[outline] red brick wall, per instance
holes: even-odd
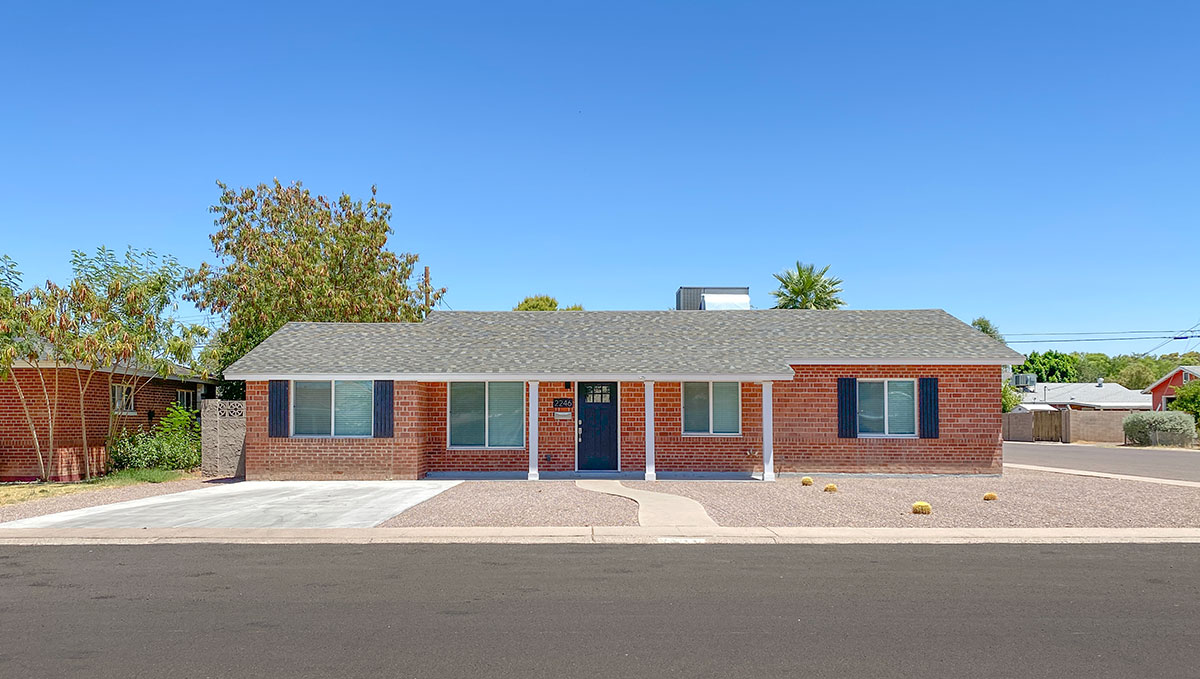
[[[777,472],[797,472],[1000,473],[1002,457],[1000,391],[1000,367],[994,366],[792,366],[796,376],[789,382],[775,382],[773,395],[774,451]],[[842,439],[837,437],[837,410],[836,381],[838,377],[877,378],[939,377],[940,438],[936,439],[898,438],[870,438]]]
[[[794,366],[794,379],[774,384],[774,443],[776,470],[784,472],[999,472],[1001,456],[998,366]],[[266,382],[247,383],[247,477],[284,479],[371,478],[420,478],[428,472],[525,472],[528,468],[528,424],[525,447],[510,449],[452,449],[447,446],[447,383],[395,382],[394,439],[267,438]],[[939,377],[940,439],[838,439],[836,378],[845,376],[864,378]],[[762,386],[754,383],[741,384],[742,434],[735,436],[683,436],[680,383],[655,383],[655,453],[657,471],[762,471]],[[540,382],[538,406],[540,472],[575,470],[575,410],[569,419],[554,419],[553,399],[575,397],[575,383]],[[618,386],[620,461],[622,471],[640,471],[645,469],[644,385],[639,382],[623,382]]]
[[[426,439],[424,394],[423,385],[413,382],[394,382],[393,438],[272,438],[268,436],[267,381],[248,381],[246,385],[246,479],[326,480],[330,479],[420,479],[426,471],[422,453]]]
[[[18,394],[23,392],[36,427],[44,459],[49,457],[52,480],[73,481],[82,477],[85,470],[77,372],[73,369],[41,368],[41,378],[45,380],[53,403],[55,391],[54,378],[58,374],[57,411],[52,457],[49,438],[50,432],[42,382],[37,371],[31,368],[15,368],[8,379],[0,380],[0,481],[31,480],[39,476],[39,465],[33,437]],[[96,372],[86,387],[83,406],[86,414],[88,446],[91,452],[92,473],[103,472],[107,460],[104,445],[109,425],[109,375]],[[118,417],[116,429],[134,430],[157,425],[174,399],[181,382],[154,379],[148,382],[140,378],[134,399],[135,415]],[[84,382],[88,382],[88,372],[79,372]]]
[[[676,382],[655,383],[655,464],[657,472],[690,471],[732,472],[761,470],[762,430],[762,386],[754,383],[741,383],[741,435],[704,436],[684,435],[682,429],[682,383]],[[644,470],[644,443],[642,449]]]

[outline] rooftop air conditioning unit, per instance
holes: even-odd
[[[1020,388],[1032,388],[1036,385],[1037,375],[1035,374],[1014,374],[1012,377],[1012,386]]]

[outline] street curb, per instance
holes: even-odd
[[[595,527],[450,527],[319,529],[225,529],[203,528],[120,529],[0,529],[0,545],[137,545],[193,543],[210,544],[386,544],[417,543],[608,544],[702,544],[727,543],[780,544],[1025,544],[1200,543],[1200,528],[963,528],[737,527],[705,526],[599,526]]]

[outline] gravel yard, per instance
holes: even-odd
[[[211,485],[212,481],[207,482],[199,478],[191,478],[160,483],[144,483],[133,485],[83,490],[75,493],[31,500],[0,506],[0,523],[71,510],[143,498],[198,489]]]
[[[633,526],[637,526],[637,504],[629,499],[582,490],[572,481],[466,481],[380,524],[384,527],[452,526]]]
[[[963,477],[923,478],[829,476],[813,475],[814,486],[802,487],[799,477],[782,477],[774,483],[703,481],[622,481],[628,487],[685,495],[700,502],[720,526],[887,527],[1200,527],[1200,489],[1149,483],[1010,469],[1002,477],[978,478]],[[931,515],[911,515],[912,502],[929,501],[933,510]],[[981,499],[986,492],[996,492],[1000,499],[986,503]],[[821,490],[829,482],[837,484],[838,493],[826,493]]]

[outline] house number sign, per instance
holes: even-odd
[[[553,408],[573,408],[573,398],[554,398],[553,401]]]

